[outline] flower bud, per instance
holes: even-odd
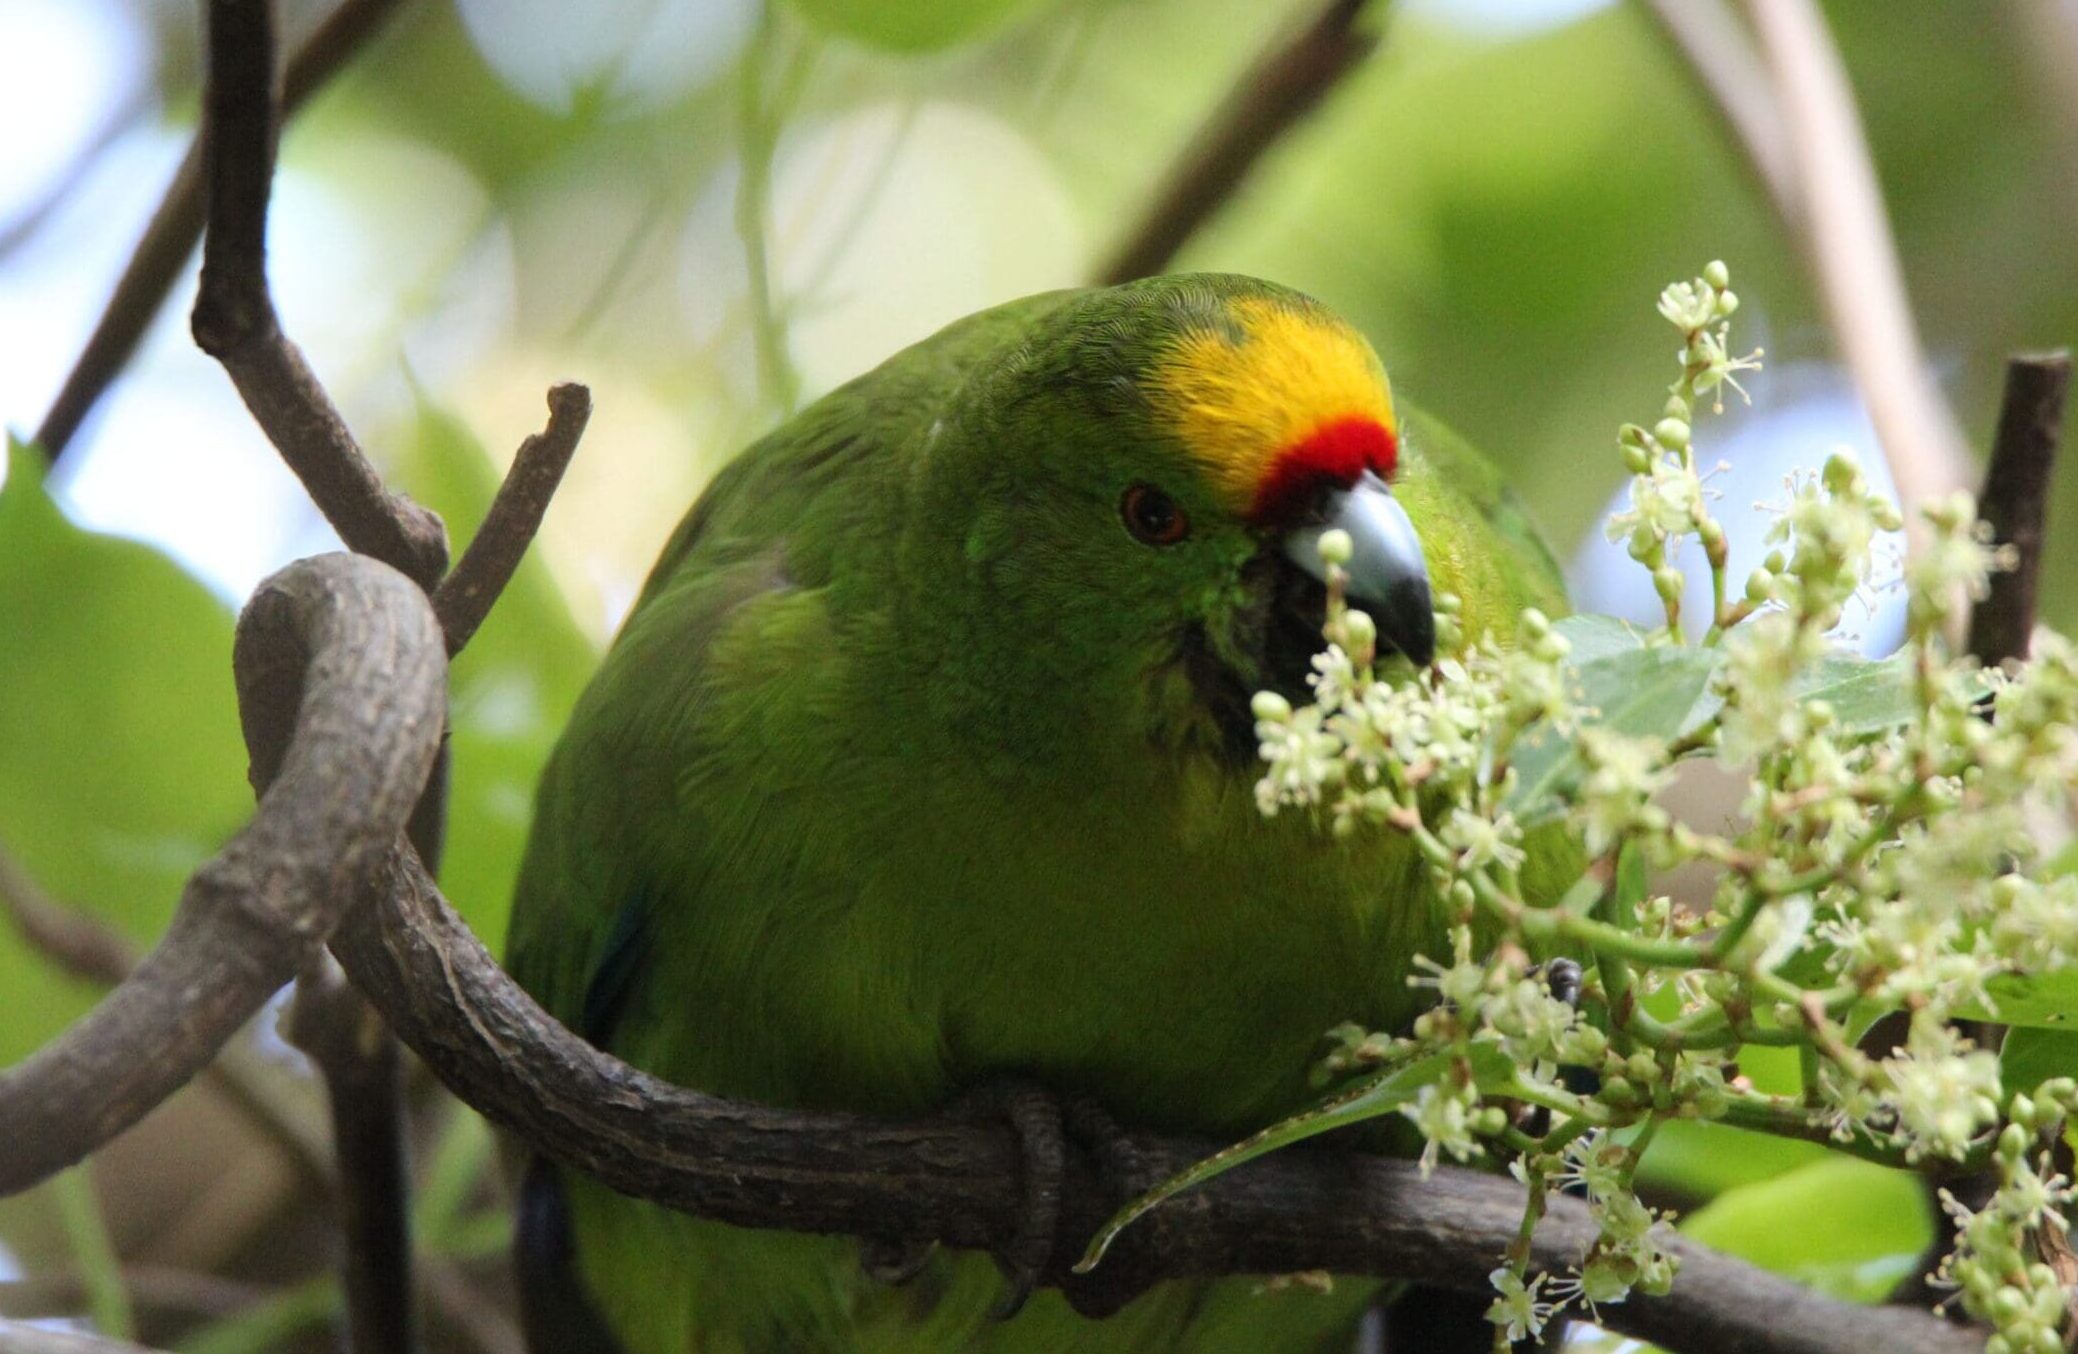
[[[1721,317],[1729,317],[1738,309],[1739,299],[1736,293],[1729,290],[1723,290],[1718,294],[1715,305],[1716,313]]]
[[[1342,624],[1347,651],[1360,661],[1375,651],[1377,631],[1373,618],[1365,611],[1352,608],[1344,613]]]
[[[1702,272],[1703,279],[1710,287],[1721,291],[1729,285],[1729,269],[1723,260],[1717,259],[1706,264]]]
[[[1252,712],[1258,721],[1281,722],[1291,719],[1292,707],[1286,698],[1273,691],[1264,690],[1256,692],[1251,701]]]
[[[1661,445],[1671,451],[1679,451],[1689,444],[1691,432],[1689,424],[1679,418],[1667,417],[1659,421],[1653,430],[1655,438]]]
[[[1318,555],[1323,562],[1330,565],[1346,565],[1353,556],[1353,540],[1347,531],[1337,528],[1332,528],[1323,532],[1317,544]]]

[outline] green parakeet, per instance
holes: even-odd
[[[1331,525],[1352,536],[1350,597],[1376,617],[1382,645],[1426,665],[1434,650],[1433,592],[1455,594],[1466,633],[1509,629],[1522,606],[1563,604],[1552,560],[1487,463],[1439,425],[1396,408],[1377,357],[1356,331],[1303,295],[1241,276],[1186,275],[1018,300],[962,320],[818,401],[722,470],[670,540],[545,772],[511,927],[510,970],[556,1016],[614,1054],[682,1085],[779,1105],[919,1116],[1002,1076],[1093,1099],[1125,1126],[1238,1136],[1305,1104],[1307,1069],[1325,1031],[1343,1021],[1396,1029],[1415,1013],[1407,978],[1416,953],[1444,953],[1437,899],[1406,843],[1385,832],[1335,842],[1303,815],[1260,813],[1251,696],[1265,688],[1303,700],[1325,604],[1316,542]],[[1166,1283],[1098,1322],[1044,1291],[1008,1322],[987,1320],[1000,1279],[986,1256],[942,1255],[901,1288],[862,1275],[855,1241],[702,1223],[539,1167],[521,1204],[520,1263],[540,1349],[619,1348],[630,1354],[786,1350],[1252,1350],[1302,1348],[1353,1326],[1368,1289],[1257,1296],[1248,1281]]]

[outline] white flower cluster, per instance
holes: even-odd
[[[1995,1324],[1994,1354],[2058,1348],[2070,1330],[2042,1243],[2063,1233],[2071,1186],[2040,1163],[2078,1105],[2072,1081],[2006,1086],[1996,1051],[1974,1046],[1952,1022],[1997,1017],[2000,981],[2078,968],[2078,877],[2049,870],[2033,822],[2066,810],[2078,771],[2078,647],[2047,629],[2034,636],[2031,661],[1993,672],[1948,655],[1945,636],[1962,599],[1979,600],[2010,553],[1993,546],[1966,494],[1931,505],[1908,575],[1907,651],[1882,665],[1833,651],[1826,636],[1901,520],[1846,453],[1790,483],[1765,563],[1727,597],[1723,543],[1694,454],[1694,415],[1755,361],[1731,356],[1727,319],[1738,304],[1721,263],[1661,294],[1659,311],[1683,333],[1680,375],[1655,426],[1627,425],[1618,442],[1632,476],[1630,506],[1608,528],[1655,577],[1667,624],[1639,641],[1643,660],[1681,645],[1674,538],[1698,535],[1712,567],[1716,610],[1709,636],[1678,668],[1709,665],[1704,701],[1658,728],[1612,725],[1586,700],[1564,627],[1530,611],[1512,637],[1477,633],[1447,600],[1438,619],[1446,656],[1423,674],[1373,670],[1374,627],[1341,599],[1347,542],[1327,536],[1329,645],[1316,661],[1309,704],[1258,696],[1262,812],[1312,812],[1341,835],[1369,829],[1404,834],[1420,854],[1453,934],[1449,963],[1419,959],[1412,982],[1433,1000],[1409,1033],[1341,1029],[1315,1075],[1327,1086],[1441,1057],[1454,1069],[1396,1104],[1428,1142],[1423,1159],[1508,1161],[1529,1186],[1532,1221],[1555,1182],[1581,1186],[1601,1227],[1599,1239],[1568,1276],[1530,1275],[1525,1247],[1494,1272],[1491,1318],[1505,1340],[1531,1336],[1566,1303],[1603,1304],[1674,1281],[1661,1221],[1631,1190],[1632,1171],[1660,1123],[1686,1117],[1807,1136],[1826,1131],[1879,1160],[1995,1168],[2002,1188],[1985,1210],[1958,1213],[1961,1237],[1945,1271],[1971,1312]],[[1740,822],[1714,833],[1673,820],[1659,802],[1675,759],[1711,755],[1751,779]],[[1749,1043],[1802,1049],[1803,1096],[1769,1097],[1736,1077],[1737,1055]],[[1679,908],[1650,888],[1653,872],[1699,863],[1717,874],[1708,908]],[[1886,1009],[1912,1012],[1904,1047],[1882,1056],[1856,1049],[1854,1034]],[[1550,961],[1567,954],[1587,962],[1575,1003],[1555,989]],[[1518,765],[1540,747],[1539,801],[1524,796]],[[1554,738],[1571,758],[1566,775],[1551,771]],[[1553,885],[1554,849],[1578,871]]]

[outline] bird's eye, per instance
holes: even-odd
[[[1188,533],[1190,524],[1187,514],[1168,494],[1149,484],[1135,484],[1126,490],[1121,501],[1120,510],[1123,521],[1135,539],[1150,545],[1169,545],[1181,541]]]

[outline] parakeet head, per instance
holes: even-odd
[[[1054,721],[1100,738],[1142,733],[1167,746],[1202,750],[1237,768],[1255,761],[1251,695],[1267,687],[1303,699],[1326,599],[1318,543],[1325,529],[1341,528],[1354,542],[1348,596],[1376,619],[1381,648],[1426,666],[1436,643],[1420,516],[1394,492],[1407,461],[1385,373],[1368,343],[1347,324],[1304,296],[1248,278],[1191,274],[1067,296],[968,379],[951,415],[932,430],[915,502],[930,533],[956,526],[958,582],[933,600],[968,617],[962,649],[1001,690],[1002,717]]]

